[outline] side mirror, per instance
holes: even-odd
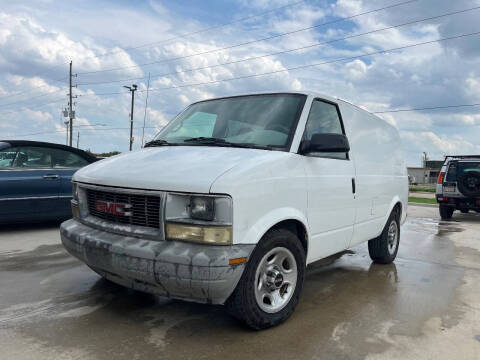
[[[348,140],[346,136],[342,134],[328,133],[316,133],[318,134],[313,134],[311,140],[302,140],[300,147],[300,151],[302,154],[314,152],[336,153],[349,152],[350,148]]]

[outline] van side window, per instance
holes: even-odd
[[[320,133],[331,133],[344,134],[338,110],[336,105],[320,100],[313,100],[303,137],[304,140],[311,140],[313,134]],[[334,158],[343,159],[348,159],[347,153],[310,153],[311,156]]]

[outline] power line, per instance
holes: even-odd
[[[118,51],[114,51],[108,52],[104,54],[97,55],[86,58],[86,59],[97,58],[116,54],[125,51],[134,50],[145,47],[149,47],[169,42],[177,39],[199,34],[215,29],[217,29],[258,17],[286,8],[297,5],[301,3],[308,1],[306,0],[302,0],[295,2],[291,3],[275,8],[273,8],[262,13],[251,15],[246,17],[222,24],[212,26],[188,33],[177,35],[168,39],[152,42],[136,46],[125,47]],[[417,0],[411,0],[414,1],[419,1]]]
[[[308,0],[302,0],[274,8],[259,14],[252,15],[239,19],[226,23],[209,27],[185,34],[181,34],[171,38],[165,40],[153,42],[136,46],[122,48],[121,51],[108,52],[104,54],[101,54],[85,58],[85,59],[89,59],[102,57],[110,55],[124,51],[136,49],[144,47],[148,47],[155,44],[159,44],[171,41],[179,38],[183,38],[189,36],[205,32],[227,26],[235,23],[242,22],[248,20],[252,18],[259,17],[267,14],[273,12],[289,7],[297,5]],[[36,89],[44,87],[50,84],[45,84],[32,88],[28,90],[19,92],[2,97],[0,99],[19,95],[24,93],[28,93]],[[49,70],[56,68],[63,65],[68,65],[71,61],[67,61],[67,62],[52,66]],[[48,80],[59,82],[68,78],[69,76],[58,79],[50,79]],[[46,71],[40,74],[39,76],[46,73]],[[413,1],[419,1],[417,0],[410,0]]]
[[[112,92],[100,93],[96,93],[90,94],[92,93],[85,94],[81,94],[77,95],[78,97],[95,96],[103,96],[114,95],[123,94],[127,94],[130,92],[128,91],[123,91],[121,92]],[[143,90],[139,90],[139,92],[143,92]]]
[[[61,89],[47,93],[31,97],[27,99],[20,100],[13,102],[10,103],[0,104],[0,108],[1,107],[18,104],[19,103],[27,102],[37,98],[44,97],[49,95],[59,93],[57,92],[65,91],[65,89]]]
[[[60,130],[43,132],[40,132],[25,134],[16,135],[16,137],[30,136],[37,135],[53,134],[60,133],[64,133],[68,130],[64,129]],[[86,129],[82,129],[82,132],[87,131],[105,131],[120,130],[131,129],[128,127],[117,127],[113,128],[100,128]],[[159,127],[152,126],[148,127],[147,125],[146,129],[156,129]]]
[[[342,62],[386,53],[406,49],[424,45],[436,43],[444,41],[452,40],[480,34],[480,30],[479,32],[464,34],[418,43],[373,52],[365,53],[360,55],[348,57],[339,58],[327,61],[282,69],[263,73],[247,75],[242,76],[210,81],[208,82],[193,83],[174,86],[161,88],[154,88],[149,90],[150,92],[157,91],[180,88],[204,85],[208,85],[218,83],[250,78],[268,75],[284,72],[312,67],[339,62]],[[147,90],[140,90],[137,92],[144,92]]]
[[[374,114],[392,113],[401,112],[422,111],[425,110],[431,110],[451,108],[469,107],[473,107],[480,106],[480,103],[474,103],[472,104],[449,105],[441,106],[437,106],[417,108],[398,109],[383,111],[371,112]],[[117,127],[113,128],[109,127],[103,128],[82,129],[82,131],[103,131],[122,130],[131,129],[128,127]],[[19,137],[24,136],[60,133],[66,132],[66,130],[56,130],[58,131],[40,132],[27,134],[15,135]],[[90,124],[86,125],[76,125],[75,128],[86,126],[105,126],[105,124]],[[157,129],[159,126],[145,126],[144,129]]]
[[[473,107],[480,106],[480,103],[476,103],[472,104],[464,104],[456,105],[436,106],[430,107],[416,108],[402,109],[398,109],[383,111],[373,112],[373,114],[393,113],[402,112],[420,111],[427,110],[432,110],[443,109],[452,108],[469,107]]]
[[[254,18],[266,15],[267,14],[306,2],[306,0],[299,1],[284,5],[279,7],[273,8],[262,13],[251,15],[246,17],[222,24],[217,25],[205,28],[195,31],[188,33],[177,35],[168,39],[158,41],[144,44],[136,46],[125,47],[120,50],[116,51],[112,51],[97,55],[91,56],[84,58],[85,60],[103,57],[116,54],[125,51],[133,50],[145,47],[150,47],[156,44],[160,44],[172,41],[179,38],[183,38],[194,35],[206,32],[214,29],[218,29],[232,24],[242,22]],[[69,64],[70,60],[69,61],[55,65],[51,66],[48,71],[50,71],[58,67]],[[60,81],[64,79],[54,80],[55,81]],[[45,71],[40,74],[48,73]]]
[[[383,31],[431,20],[437,19],[448,16],[455,15],[471,11],[480,9],[480,6],[472,8],[448,13],[444,14],[407,22],[400,24],[386,27],[357,34],[350,35],[345,37],[312,44],[305,46],[257,56],[249,57],[241,59],[208,66],[177,71],[161,74],[152,75],[152,77],[161,77],[183,73],[202,70],[249,61],[258,59],[307,49],[350,39]],[[145,79],[147,77],[139,77],[135,78],[132,78],[108,81],[80,83],[78,85],[84,86],[89,85],[95,85],[115,83],[129,81]]]
[[[312,29],[352,19],[353,18],[361,16],[406,4],[418,1],[419,0],[409,0],[361,13],[346,17],[304,28],[267,37],[260,39],[250,41],[219,48],[183,56],[164,59],[147,63],[136,65],[112,68],[108,69],[77,73],[80,75],[91,74],[103,72],[107,72],[126,69],[136,68],[144,66],[173,61],[217,52],[234,48],[252,44],[258,42],[264,41],[275,38],[281,37],[295,33]]]
[[[29,93],[37,89],[42,88],[48,86],[52,86],[49,84],[46,84],[42,85],[36,86],[27,90],[18,92],[4,96],[0,97],[0,99],[7,98],[20,95],[20,94]],[[62,80],[64,80],[68,78],[68,76],[67,76],[60,79],[48,79],[50,80],[58,82],[62,82]]]
[[[27,111],[33,109],[39,108],[53,103],[56,103],[66,101],[64,100],[66,99],[62,98],[60,99],[59,99],[47,102],[48,103],[43,103],[35,105],[32,107],[25,108],[19,109],[10,109],[3,111],[5,110],[0,109],[0,113],[4,114],[7,113],[13,113]]]
[[[404,46],[371,52],[349,57],[344,57],[317,63],[309,64],[272,71],[263,73],[246,75],[242,76],[204,82],[177,85],[161,88],[154,88],[149,90],[150,92],[196,86],[207,85],[243,79],[256,77],[275,74],[278,73],[318,66],[332,63],[348,61],[365,57],[372,56],[405,49],[451,40],[462,38],[470,36],[479,35],[480,31],[479,32],[469,33],[422,42]],[[95,96],[110,95],[127,93],[129,92],[110,92],[112,93],[84,94],[80,96]],[[140,93],[146,92],[146,90],[137,90]]]

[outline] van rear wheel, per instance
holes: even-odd
[[[236,318],[246,323],[249,327],[258,330],[275,326],[285,321],[293,312],[299,300],[305,275],[305,252],[297,235],[287,229],[273,229],[267,233],[257,246],[249,260],[246,268],[235,290],[226,303],[228,311]]]
[[[442,220],[450,220],[452,217],[453,216],[454,208],[449,206],[441,205],[439,207],[439,212]]]
[[[400,225],[399,221],[400,215],[397,210],[393,210],[380,236],[368,242],[368,248],[370,257],[375,263],[384,264],[392,263],[396,257],[398,250],[400,239]]]

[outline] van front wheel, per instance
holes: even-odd
[[[390,216],[381,234],[378,238],[373,239],[368,242],[369,255],[374,262],[382,264],[389,264],[395,260],[398,250],[400,238],[400,232],[399,215],[397,211],[393,211]]]
[[[243,321],[252,328],[259,330],[278,325],[286,320],[293,312],[298,302],[303,285],[305,273],[305,252],[297,235],[287,229],[273,229],[267,233],[254,250],[240,281],[226,304],[229,311],[233,316]]]

